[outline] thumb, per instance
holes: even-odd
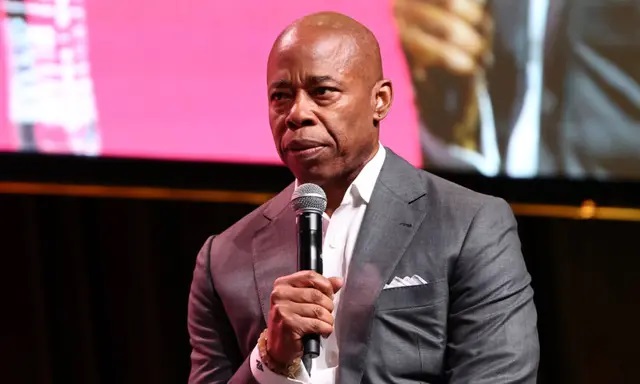
[[[338,277],[330,277],[329,280],[332,286],[334,294],[335,293],[337,293],[342,287],[344,283],[344,281],[342,278]]]

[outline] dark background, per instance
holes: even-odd
[[[188,292],[196,253],[209,234],[220,232],[256,207],[250,204],[182,200],[70,196],[47,194],[16,194],[0,187],[1,282],[0,313],[2,317],[0,383],[186,383],[189,367],[189,349],[186,318]],[[617,383],[636,382],[639,338],[640,221],[588,220],[518,216],[519,230],[527,265],[533,277],[541,343],[540,383]],[[0,154],[0,182],[55,183],[213,190],[231,190],[275,193],[293,180],[285,168],[221,164]],[[640,207],[640,182],[557,181],[552,179],[518,180],[451,174],[442,176],[479,191],[503,197],[513,203],[578,205],[589,199],[602,206]]]

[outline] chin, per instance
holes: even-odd
[[[294,169],[290,168],[300,183],[312,183],[317,185],[322,186],[329,180],[333,177],[331,172],[327,172],[327,170],[317,166],[302,168],[304,167],[297,167]]]

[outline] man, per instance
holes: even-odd
[[[417,169],[378,143],[380,124],[392,107],[392,82],[384,78],[377,41],[370,31],[350,17],[334,13],[317,13],[294,22],[277,39],[268,58],[267,76],[270,123],[277,151],[297,181],[217,237],[209,237],[198,255],[189,300],[188,326],[192,346],[190,383],[290,383],[382,383],[439,382],[462,383],[535,382],[539,355],[533,292],[520,249],[515,220],[505,201],[476,193]],[[289,203],[296,184],[311,182],[322,186],[327,196],[323,252],[324,276],[308,271],[297,272],[295,214]],[[310,373],[300,363],[302,336],[311,333],[323,334],[321,355],[314,360]]]
[[[436,168],[473,170],[488,176],[503,174],[515,177],[554,176],[609,178],[640,178],[640,77],[640,67],[636,64],[640,46],[636,27],[640,21],[640,2],[636,0],[530,0],[524,1],[502,0],[394,0],[394,8],[401,39],[414,74],[414,84],[424,125],[422,143],[426,162]]]

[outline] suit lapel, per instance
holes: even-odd
[[[288,206],[293,189],[293,183],[273,199],[265,209],[263,214],[267,221],[266,225],[257,231],[253,241],[253,260],[255,279],[265,322],[267,324],[270,307],[270,296],[274,282],[278,277],[289,275],[297,271],[297,251],[295,219],[295,212]]]
[[[360,382],[363,372],[368,340],[373,319],[375,301],[387,281],[393,278],[392,273],[424,218],[426,213],[424,201],[425,190],[424,183],[417,170],[387,149],[387,156],[363,220],[342,292],[336,321],[337,335],[340,353],[339,382],[350,383]]]

